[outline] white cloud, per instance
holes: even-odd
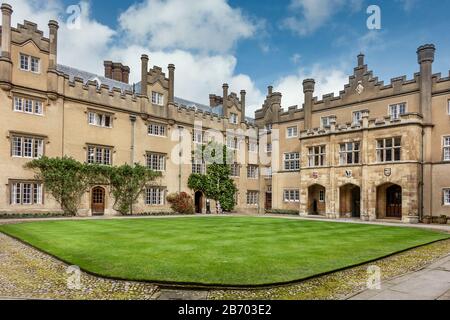
[[[343,70],[317,64],[310,70],[298,69],[296,74],[287,76],[279,79],[274,85],[275,90],[282,93],[282,104],[285,109],[290,106],[297,105],[301,106],[304,101],[304,97],[302,84],[304,79],[312,78],[316,80],[316,85],[314,95],[320,97],[325,94],[334,93],[336,97],[340,91],[344,89],[344,85],[348,82],[348,77]]]
[[[111,55],[112,59],[118,60],[119,59],[131,67],[132,70],[140,70],[140,55],[145,52],[149,54],[150,62],[150,66],[158,65],[165,69],[169,63],[174,63],[176,67],[175,78],[175,92],[177,96],[181,97],[205,104],[209,105],[209,94],[214,93],[220,95],[222,94],[222,84],[226,82],[230,84],[230,90],[239,94],[241,90],[247,90],[247,115],[254,115],[254,111],[259,108],[264,98],[262,94],[256,87],[251,78],[247,75],[235,73],[237,61],[235,57],[231,55],[217,55],[195,54],[182,50],[166,51],[148,51],[146,48],[136,45],[125,48],[116,48],[112,50]],[[140,81],[140,75],[138,71],[131,74],[131,81],[136,82]]]
[[[257,27],[244,17],[240,10],[232,7],[224,0],[198,0],[194,1],[178,0],[147,0],[141,3],[133,5],[119,17],[120,25],[134,42],[156,50],[167,49],[178,49],[223,52],[227,52],[235,45],[238,40],[252,37]]]
[[[251,36],[254,27],[246,22],[239,10],[231,8],[224,0],[208,1],[204,0],[192,2],[173,0],[166,1],[152,0],[145,2],[136,17],[129,16],[138,6],[132,6],[121,18],[120,23],[124,23],[133,17],[133,23],[142,28],[144,37],[148,37],[149,43],[138,40],[139,31],[125,29],[118,32],[100,23],[93,18],[88,1],[80,2],[81,10],[81,29],[70,29],[66,23],[69,16],[66,12],[66,8],[60,0],[41,1],[33,0],[14,0],[9,2],[13,7],[13,23],[21,22],[25,19],[38,23],[38,27],[48,36],[48,22],[51,18],[60,21],[58,62],[95,73],[103,74],[103,60],[113,60],[122,62],[131,68],[131,82],[140,81],[140,55],[146,52],[150,57],[150,65],[160,65],[164,70],[170,62],[176,64],[176,95],[188,99],[205,104],[209,103],[209,93],[222,94],[222,84],[228,81],[232,90],[239,94],[240,90],[247,90],[247,115],[252,116],[255,110],[259,108],[264,98],[262,94],[248,75],[236,73],[237,60],[235,56],[227,52],[240,38]],[[157,5],[160,11],[158,15],[161,19],[152,23],[150,27],[163,32],[153,34],[146,22],[149,12],[144,10],[154,9],[153,5]],[[151,41],[160,41],[159,49],[152,46]],[[189,21],[194,22],[196,16],[198,20],[191,26],[186,25]],[[201,50],[191,53],[188,47]],[[203,29],[204,34],[195,34]],[[179,47],[184,49],[171,49],[171,47]],[[206,52],[210,50],[217,51],[217,53]]]
[[[294,14],[287,17],[282,23],[283,27],[288,29],[301,36],[305,36],[310,34],[320,28],[329,21],[331,17],[338,13],[341,9],[346,8],[353,12],[361,10],[363,0],[291,0],[289,8]]]
[[[297,53],[296,53],[292,55],[291,59],[292,63],[296,65],[299,64],[301,57],[301,55]]]

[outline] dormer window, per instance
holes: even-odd
[[[164,105],[164,98],[163,94],[156,92],[152,92],[152,103],[157,105],[162,106]]]
[[[406,113],[406,103],[401,103],[399,104],[390,105],[389,108],[389,116],[392,118],[390,119],[396,120],[400,118],[400,116]]]
[[[24,71],[27,71],[35,73],[39,73],[40,71],[40,59],[36,57],[28,56],[30,55],[20,54],[20,69]]]
[[[230,123],[233,124],[238,124],[238,115],[234,113],[231,113],[230,118]]]

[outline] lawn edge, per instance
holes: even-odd
[[[436,240],[398,251],[386,255],[362,262],[337,269],[294,280],[264,284],[246,285],[208,284],[204,283],[188,282],[165,281],[134,279],[128,279],[112,276],[108,276],[93,272],[78,266],[81,271],[89,275],[106,279],[118,281],[139,282],[141,283],[152,284],[163,289],[210,290],[241,290],[264,289],[269,289],[288,286],[300,283],[309,280],[358,267],[364,265],[369,264],[384,259],[409,251],[436,243],[446,241],[450,239],[450,234],[446,238]],[[0,230],[1,233],[17,241],[57,260],[69,266],[76,265],[32,244],[16,236],[10,234],[4,230]],[[437,233],[446,234],[442,232],[433,231]]]

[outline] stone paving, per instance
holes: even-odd
[[[419,271],[407,274],[383,283],[380,290],[366,290],[350,298],[350,300],[450,300],[450,256],[448,256]]]
[[[26,299],[98,300],[151,300],[158,292],[158,288],[153,285],[144,283],[108,280],[81,272],[79,283],[75,272],[68,273],[68,266],[56,259],[5,235],[0,233],[0,297],[7,299],[13,299],[17,298]]]

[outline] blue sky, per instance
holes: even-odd
[[[341,90],[356,63],[356,56],[361,50],[366,56],[366,62],[375,75],[387,82],[393,77],[407,75],[409,79],[418,69],[416,54],[417,47],[426,43],[436,43],[437,53],[433,70],[447,76],[450,68],[450,21],[447,16],[450,11],[450,1],[428,0],[401,0],[379,1],[353,0],[209,0],[132,0],[110,1],[91,0],[83,2],[85,25],[77,34],[67,32],[72,40],[66,42],[61,51],[60,61],[82,68],[101,72],[103,59],[122,60],[136,70],[134,79],[139,78],[139,58],[141,53],[148,53],[155,64],[160,63],[163,68],[170,62],[177,62],[177,95],[207,104],[209,93],[221,93],[221,82],[229,82],[236,93],[245,88],[249,93],[249,116],[258,107],[264,98],[267,85],[272,85],[283,94],[284,107],[302,102],[301,83],[304,77],[315,77],[319,83],[316,95]],[[65,8],[79,2],[71,0],[54,0],[54,6],[38,4],[36,0],[18,0],[10,2],[39,8],[43,17],[55,15],[63,22],[66,17]],[[368,30],[366,23],[368,16],[365,9],[374,3],[381,8],[381,30]],[[99,38],[89,42],[89,38]]]

